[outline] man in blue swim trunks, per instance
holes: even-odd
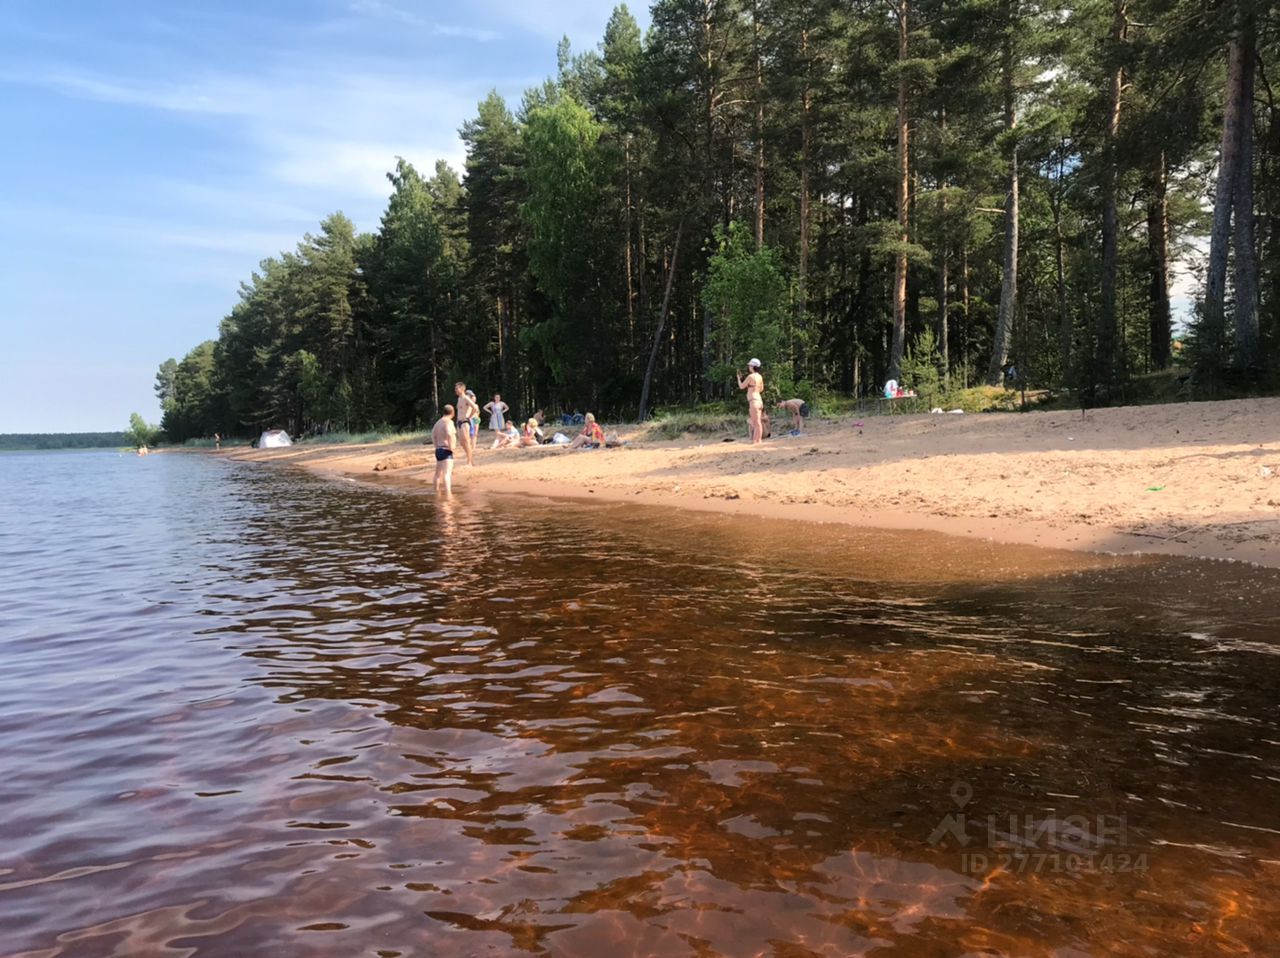
[[[433,427],[432,438],[435,449],[436,467],[434,478],[434,489],[439,494],[442,483],[446,494],[451,494],[451,477],[457,437],[457,431],[453,421],[455,410],[452,405],[445,405],[442,416]]]

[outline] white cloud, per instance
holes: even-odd
[[[356,15],[395,22],[428,31],[434,35],[468,39],[478,42],[491,42],[501,38],[501,34],[495,30],[440,23],[427,19],[384,0],[353,0],[349,5],[349,10]]]
[[[135,83],[78,72],[70,68],[0,71],[0,82],[45,88],[69,97],[121,105],[138,106],[174,112],[222,115],[236,115],[244,112],[243,101],[222,96],[226,91],[217,91],[210,85],[189,85],[170,86]]]
[[[473,0],[473,9],[481,12],[486,22],[511,23],[534,35],[554,42],[565,36],[569,37],[574,49],[579,52],[595,48],[603,37],[604,29],[615,6],[620,5],[620,0],[540,0],[534,3],[527,0]],[[647,28],[649,20],[647,0],[641,2],[627,2],[627,7],[643,29]],[[548,57],[554,51],[554,46],[548,48]]]
[[[321,69],[308,62],[283,62],[260,74],[231,73],[154,81],[58,69],[0,74],[0,80],[41,86],[68,97],[215,119],[224,123],[243,161],[238,177],[251,184],[264,202],[308,208],[296,191],[323,192],[325,209],[339,208],[350,200],[384,199],[390,190],[385,176],[400,155],[429,173],[436,159],[444,159],[459,170],[465,154],[456,130],[484,95],[488,85],[398,70]],[[211,190],[209,175],[193,168],[190,189],[196,197]],[[369,212],[367,202],[360,202],[352,217]],[[171,180],[170,193],[179,192]]]

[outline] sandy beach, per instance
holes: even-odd
[[[1158,553],[1238,560],[1280,568],[1280,398],[1221,402],[1016,414],[879,416],[810,421],[802,437],[780,436],[752,448],[742,433],[692,436],[673,441],[649,441],[644,426],[606,427],[628,441],[624,448],[572,451],[559,447],[491,451],[491,433],[480,434],[475,468],[455,468],[454,493],[464,497],[484,492],[615,500],[886,529],[924,530],[1012,543],[1116,554]],[[304,445],[272,450],[234,449],[221,453],[233,458],[287,463],[356,479],[429,489],[434,463],[430,447],[403,442],[362,445]]]

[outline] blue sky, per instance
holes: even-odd
[[[384,175],[400,154],[427,171],[442,157],[461,171],[463,150],[456,131],[493,87],[516,106],[523,91],[554,71],[556,42],[568,34],[576,51],[597,45],[615,0],[470,0],[465,4],[378,0],[274,0],[270,3],[127,0],[5,0],[0,27],[0,117],[6,146],[0,152],[0,228],[6,244],[0,259],[0,432],[123,430],[132,411],[160,418],[152,387],[158,364],[211,337],[259,260],[293,246],[328,213],[342,209],[362,231],[376,228],[389,189]],[[632,12],[646,24],[645,4],[632,4]]]

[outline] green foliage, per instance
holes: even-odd
[[[932,330],[926,330],[917,340],[913,347],[907,349],[903,359],[901,384],[905,388],[913,389],[924,405],[932,409],[943,398],[944,388],[944,378],[941,371],[942,359],[937,347],[936,339]]]
[[[128,433],[118,432],[94,433],[0,434],[0,451],[21,451],[118,448],[130,442]]]
[[[617,267],[612,247],[602,229],[604,201],[615,157],[600,141],[604,130],[574,98],[567,95],[530,112],[524,134],[529,194],[521,212],[529,229],[528,246],[529,265],[538,289],[549,305],[547,317],[526,331],[523,341],[549,369],[553,386],[566,401],[594,406],[605,370],[604,355],[609,349],[608,299],[601,281]]]
[[[145,422],[141,415],[135,412],[130,415],[129,428],[125,433],[125,440],[127,444],[137,448],[154,445],[159,439],[160,433],[159,427]]]
[[[896,259],[907,257],[905,382],[938,405],[978,410],[1009,399],[957,391],[984,374],[996,353],[1010,174],[1019,174],[1019,271],[1006,354],[1030,389],[1069,390],[1071,401],[1118,402],[1149,393],[1185,320],[1167,291],[1174,275],[1198,263],[1208,226],[1203,199],[1214,190],[1234,3],[1217,10],[1183,0],[1128,0],[1126,30],[1117,38],[1112,0],[910,0],[906,52],[899,54],[897,22],[880,0],[656,0],[644,35],[626,7],[615,8],[597,50],[560,47],[550,78],[526,91],[516,110],[491,92],[459,130],[467,152],[463,171],[388,157],[390,196],[374,232],[362,234],[337,212],[291,249],[261,261],[211,341],[161,365],[154,384],[170,439],[254,434],[264,428],[360,435],[381,424],[404,429],[432,421],[455,379],[467,379],[484,399],[498,390],[516,410],[580,408],[620,417],[634,414],[645,382],[652,403],[672,407],[732,395],[732,372],[753,355],[762,358],[770,401],[797,395],[833,410],[876,392],[889,368]],[[1193,321],[1188,395],[1226,395],[1267,386],[1280,372],[1280,117],[1267,84],[1280,72],[1280,35],[1266,9],[1249,1],[1259,15],[1251,222],[1256,228],[1258,310],[1265,370],[1234,370],[1234,277],[1215,329]],[[906,236],[897,218],[899,120],[910,135]],[[1114,209],[1114,243],[1104,263],[1101,237]],[[1120,91],[1118,126],[1108,126],[1113,88]]]
[[[419,441],[429,436],[429,432],[416,430],[405,431],[384,424],[377,428],[361,432],[328,432],[300,439],[298,444],[315,444],[319,445],[340,444],[386,444],[400,442]]]
[[[732,406],[724,401],[693,407],[673,407],[656,409],[648,427],[647,436],[653,439],[675,440],[688,435],[701,435],[740,434],[743,428],[744,414],[741,403]]]
[[[787,301],[787,286],[776,253],[767,247],[755,249],[751,235],[744,225],[735,221],[727,229],[717,228],[713,237],[714,252],[708,262],[703,291],[703,306],[712,320],[712,338],[718,357],[710,371],[712,382],[720,382],[732,378],[735,371],[744,371],[749,359],[758,357],[769,374],[766,385],[782,394],[792,390],[792,372],[782,361],[785,355],[784,321]]]

